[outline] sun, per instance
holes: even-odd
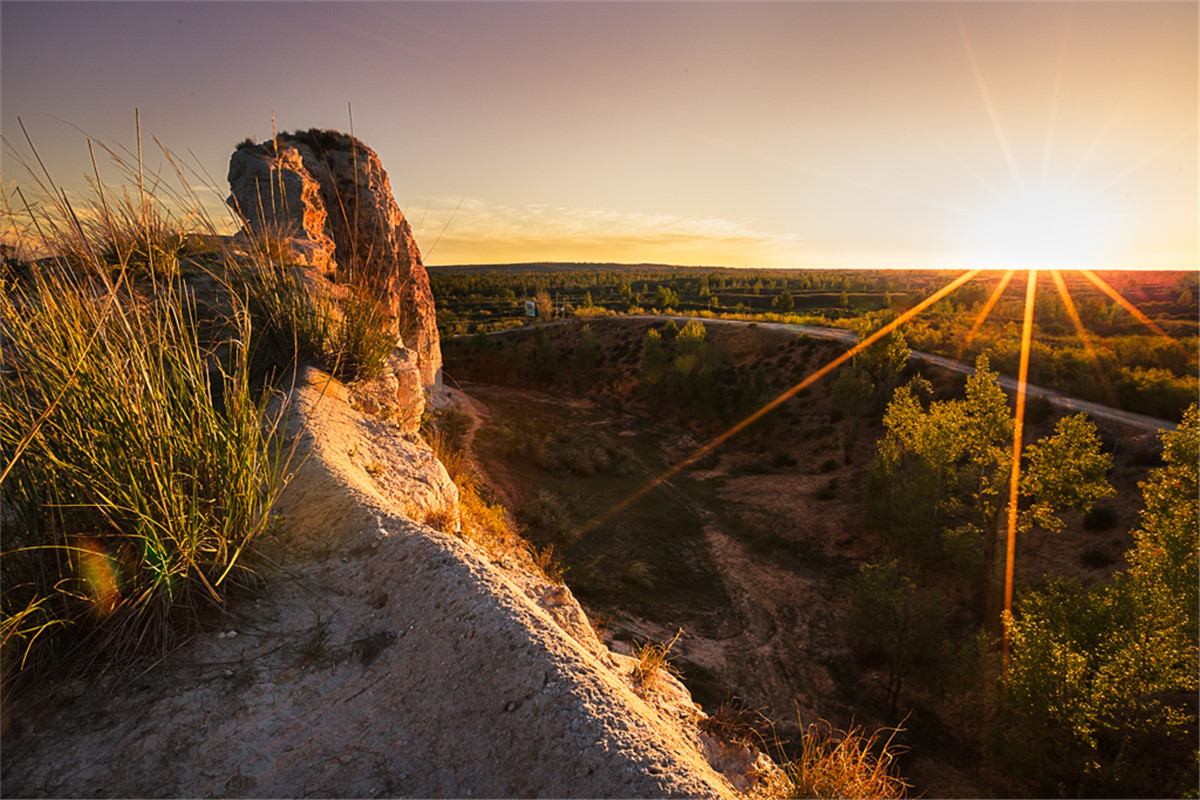
[[[996,269],[1093,268],[1106,258],[1111,242],[1112,220],[1097,203],[1065,191],[1025,190],[995,199],[980,210],[977,224],[971,232],[968,247],[975,265]]]

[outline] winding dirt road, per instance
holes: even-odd
[[[1026,384],[1026,394],[1046,398],[1052,405],[1075,412],[1086,412],[1095,419],[1109,421],[1148,433],[1156,433],[1162,430],[1175,430],[1177,426],[1175,422],[1113,408],[1105,405],[1069,396],[1054,390],[1032,384]],[[852,346],[858,342],[857,334],[844,329],[784,323],[697,317],[686,315],[631,315],[627,319],[646,320],[672,320],[685,323],[695,319],[707,324],[739,325],[743,326],[756,325],[761,328],[788,332],[799,335],[838,341]],[[909,357],[952,371],[969,375],[974,374],[974,367],[964,362],[912,349]],[[1001,374],[999,381],[1002,388],[1010,392],[1018,392],[1018,380]],[[564,324],[570,320],[562,320],[546,324]],[[501,335],[509,331],[500,331],[489,335]],[[515,328],[510,331],[520,331],[526,328]]]

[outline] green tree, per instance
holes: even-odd
[[[982,562],[985,586],[995,582],[1000,526],[1008,505],[1014,425],[1005,395],[982,355],[966,385],[963,399],[931,402],[926,409],[917,396],[923,384],[915,383],[899,388],[884,414],[885,434],[870,475],[872,516],[908,554],[928,564],[949,556],[965,569]],[[1055,532],[1063,527],[1057,513],[1068,508],[1086,512],[1096,500],[1114,493],[1105,477],[1112,458],[1101,451],[1094,424],[1083,414],[1060,420],[1054,434],[1024,449],[1027,465],[1018,488],[1021,500],[1017,531],[1022,534],[1036,525]]]
[[[850,464],[853,450],[861,433],[863,420],[870,403],[873,387],[865,372],[851,365],[840,370],[838,377],[832,387],[832,395],[834,414],[844,422],[842,434],[843,456],[844,463]]]
[[[794,301],[792,295],[786,289],[774,299],[772,304],[784,313],[790,312],[794,307]]]
[[[595,334],[588,325],[581,329],[579,341],[573,351],[571,361],[573,387],[578,391],[596,387],[597,374],[601,367],[603,360],[603,351]]]
[[[881,564],[863,564],[849,583],[850,606],[847,617],[846,630],[852,649],[861,663],[881,669],[880,681],[886,694],[888,716],[894,714],[905,677],[938,663],[944,642],[945,623],[942,598],[933,593],[920,591],[913,580],[901,572],[898,561],[894,559]]]
[[[891,398],[909,358],[910,350],[901,329],[897,327],[868,347],[858,352],[852,359],[852,365],[864,374],[871,387],[871,410],[878,414]],[[877,331],[893,321],[897,315],[893,312],[865,316],[856,322],[854,330],[860,341],[866,340]]]
[[[711,416],[718,414],[722,402],[718,386],[718,359],[706,340],[706,328],[700,321],[692,319],[679,331],[674,340],[675,351],[674,368],[668,382],[668,396],[673,405],[680,408],[688,407],[704,415]]]
[[[682,355],[694,356],[698,355],[704,350],[706,339],[706,329],[703,323],[695,319],[688,321],[676,336],[675,341],[678,352]]]
[[[661,335],[652,327],[647,333],[643,346],[641,383],[642,389],[648,389],[657,386],[663,379],[666,366],[669,360]]]
[[[1112,583],[1085,589],[1076,582],[1055,581],[1044,591],[1027,594],[1008,623],[1013,654],[1006,676],[1009,762],[1041,790],[1073,795],[1102,793],[1109,796],[1174,795],[1185,789],[1195,790],[1196,760],[1194,733],[1196,723],[1197,657],[1198,516],[1197,475],[1200,452],[1196,404],[1190,406],[1178,430],[1162,434],[1164,466],[1141,484],[1145,506],[1134,546],[1126,555],[1128,571],[1115,573]]]
[[[663,285],[658,285],[656,292],[655,307],[662,309],[669,309],[673,308],[679,304],[679,299],[678,295],[671,287]]]
[[[1177,431],[1162,433],[1164,468],[1155,470],[1148,481],[1140,483],[1146,508],[1141,513],[1141,529],[1135,532],[1135,547],[1128,555],[1131,576],[1143,585],[1161,584],[1189,613],[1188,625],[1194,632],[1197,628],[1198,586],[1197,520],[1198,472],[1200,468],[1200,447],[1198,441],[1197,405],[1193,403],[1185,412]]]

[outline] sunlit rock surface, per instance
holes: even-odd
[[[406,347],[415,351],[423,388],[429,393],[441,385],[441,357],[433,297],[419,251],[409,225],[394,198],[389,179],[377,154],[356,138],[338,132],[314,130],[284,134],[260,144],[242,143],[231,158],[229,177],[231,194],[227,202],[239,213],[252,233],[285,236],[298,261],[319,270],[327,270],[341,283],[351,282],[365,287],[386,306]]]

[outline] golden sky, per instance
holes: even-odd
[[[98,139],[132,145],[134,108],[140,109],[143,131],[179,153],[191,153],[213,179],[204,195],[218,214],[229,154],[244,137],[269,138],[273,111],[277,128],[348,127],[379,153],[429,264],[567,260],[763,266],[972,267],[978,265],[1197,268],[1197,3],[886,2],[450,3],[33,3],[5,2],[0,8],[0,101],[5,139],[24,147],[18,115],[60,184],[81,193],[89,164],[82,129]],[[4,159],[4,181],[23,179],[10,158]]]

